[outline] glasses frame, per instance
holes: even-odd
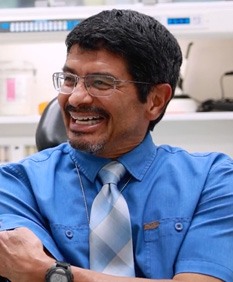
[[[114,91],[115,90],[116,90],[118,85],[125,83],[143,84],[147,84],[148,85],[152,83],[146,82],[135,81],[127,80],[118,80],[114,77],[110,75],[100,74],[91,74],[84,76],[78,76],[78,75],[66,72],[56,72],[52,74],[53,85],[55,89],[55,90],[59,92],[59,94],[68,95],[72,95],[75,90],[76,87],[80,80],[81,79],[83,79],[85,88],[89,95],[93,96],[94,97],[99,97],[103,96],[104,97],[111,96]],[[95,77],[93,76],[106,77],[111,78],[113,82],[112,88],[108,88],[113,91],[111,93],[106,95],[107,94],[99,95],[101,94],[96,95],[90,92],[89,90],[90,86],[87,85],[86,80],[89,77]],[[61,74],[64,78],[66,76],[64,75],[72,76],[70,77],[74,78],[74,85],[72,91],[68,93],[62,92],[61,93],[61,89],[56,86],[58,84],[54,81],[58,81]]]

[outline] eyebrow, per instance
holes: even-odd
[[[75,73],[75,70],[74,69],[69,67],[65,65],[62,69],[63,72],[66,72]]]
[[[117,79],[113,74],[106,72],[93,72],[95,73],[90,73],[90,75],[104,75],[112,77],[116,79],[117,81]],[[66,65],[64,65],[64,67],[62,69],[63,72],[67,72],[72,74],[76,74],[76,71],[72,68]]]

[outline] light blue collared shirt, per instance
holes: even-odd
[[[154,145],[150,135],[147,135],[144,141],[132,151],[122,156],[118,160],[125,166],[129,173],[120,184],[120,188],[128,204],[131,216],[134,250],[136,276],[157,279],[171,279],[176,273],[185,272],[195,272],[215,276],[227,282],[233,282],[233,161],[227,155],[215,153],[203,153],[191,154],[182,149],[165,145],[159,146]],[[109,160],[75,150],[65,143],[57,147],[42,151],[25,159],[18,163],[5,165],[0,168],[0,230],[10,229],[22,226],[28,227],[40,238],[47,249],[59,260],[64,260],[74,265],[89,269],[89,217],[91,205],[101,186],[100,182],[96,178],[98,172]]]

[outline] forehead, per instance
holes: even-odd
[[[73,45],[69,51],[67,55],[65,64],[64,68],[68,67],[76,72],[80,73],[84,73],[99,72],[99,71],[109,73],[115,73],[118,75],[125,75],[128,73],[128,69],[127,64],[125,59],[119,55],[104,49],[98,50],[86,50],[81,48],[77,45]]]

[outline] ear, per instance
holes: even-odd
[[[162,84],[159,84],[154,87],[149,94],[147,98],[147,118],[150,120],[154,120],[159,117],[160,114],[162,113],[168,102],[171,98],[172,94],[172,90],[170,85],[166,83]]]

